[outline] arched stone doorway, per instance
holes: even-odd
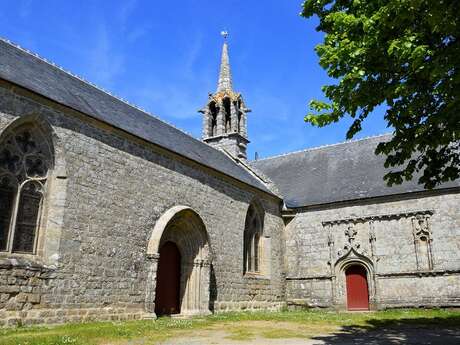
[[[361,265],[354,264],[346,268],[345,272],[346,282],[347,304],[347,310],[369,310],[369,292],[367,280],[367,273],[365,268]]]
[[[356,287],[352,288],[353,293],[359,290],[362,294],[361,298],[368,301],[365,307],[354,308],[354,310],[372,310],[376,308],[377,293],[374,269],[374,265],[371,259],[352,248],[336,261],[334,271],[335,273],[332,280],[332,290],[333,302],[337,310],[350,310],[348,300],[348,294],[350,290],[348,287],[349,279],[352,279],[352,285]],[[364,293],[367,293],[367,298],[364,298]],[[358,276],[351,277],[354,273]],[[352,268],[357,266],[359,268]]]
[[[184,206],[176,206],[164,213],[156,223],[149,242],[146,256],[151,260],[147,283],[146,302],[146,311],[153,316],[155,311],[163,312],[162,308],[166,308],[165,313],[179,313],[183,315],[209,314],[210,254],[208,236],[203,222],[199,215],[191,208]],[[159,299],[165,298],[157,288],[167,284],[168,278],[163,275],[161,271],[162,257],[170,255],[172,250],[162,251],[165,246],[170,247],[173,245],[177,248],[180,259],[179,289],[178,310],[166,310],[171,307],[168,301]],[[155,307],[158,302],[159,308]]]

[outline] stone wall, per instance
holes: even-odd
[[[54,274],[53,270],[48,269],[42,265],[36,264],[32,264],[20,259],[11,259],[1,258],[0,263],[0,326],[8,326],[21,324],[23,322],[22,317],[28,314],[28,311],[41,304],[41,298],[47,287],[49,280],[54,278]],[[39,318],[44,316],[38,312],[33,315],[28,315],[29,320],[28,323],[37,323]]]
[[[234,157],[241,159],[247,159],[247,148],[248,140],[244,137],[237,133],[231,133],[220,136],[205,139],[205,142],[217,149],[221,149],[225,151]]]
[[[368,264],[372,308],[412,306],[460,306],[460,216],[458,209],[460,198],[458,191],[443,191],[377,199],[298,210],[285,228],[280,213],[280,200],[212,170],[74,111],[4,82],[0,85],[0,138],[9,125],[18,121],[38,121],[48,125],[55,152],[55,165],[49,181],[42,221],[40,225],[37,255],[0,254],[0,325],[47,323],[87,320],[120,320],[146,317],[146,306],[150,303],[156,267],[146,249],[159,218],[177,205],[184,205],[196,212],[206,229],[211,256],[210,277],[210,309],[216,311],[280,308],[287,301],[292,305],[345,308],[343,263],[350,259]],[[243,234],[248,206],[256,198],[265,210],[263,241],[263,273],[256,276],[243,276]],[[428,242],[419,241],[428,231]]]
[[[343,263],[357,261],[369,268],[368,280],[371,308],[403,307],[412,306],[460,306],[460,213],[457,208],[460,203],[460,195],[458,190],[445,190],[395,197],[389,197],[358,202],[343,203],[297,212],[287,227],[286,232],[287,299],[289,304],[305,306],[346,308]],[[420,237],[428,236],[427,241],[420,241]]]
[[[72,321],[86,319],[121,319],[141,317],[145,311],[146,288],[149,265],[146,256],[147,244],[157,219],[169,209],[177,205],[185,205],[195,210],[202,219],[209,237],[212,256],[211,298],[215,310],[279,307],[283,303],[282,236],[283,223],[280,216],[280,200],[207,168],[68,109],[5,83],[0,85],[0,133],[15,119],[31,116],[38,117],[51,125],[55,150],[61,152],[57,164],[66,168],[52,176],[47,199],[48,203],[54,193],[66,193],[58,199],[66,205],[59,225],[46,223],[40,228],[40,256],[0,255],[9,259],[16,257],[24,261],[24,265],[47,271],[52,270],[53,274],[40,289],[40,302],[33,303],[26,302],[14,312],[2,310],[6,322],[18,322],[18,317],[23,323]],[[250,203],[256,197],[265,208],[265,223],[264,236],[270,241],[270,275],[256,279],[243,277],[243,234],[246,212]],[[14,276],[14,269],[1,266],[3,280]],[[47,245],[57,233],[59,238],[59,248]],[[2,300],[7,299],[4,286],[0,284]],[[54,205],[48,205],[47,216],[53,213]],[[40,316],[38,310],[50,317]]]

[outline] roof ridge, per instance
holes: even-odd
[[[309,148],[304,149],[276,155],[252,161],[252,162],[256,162],[266,160],[274,159],[291,155],[305,152],[314,151],[320,149],[327,148],[335,146],[367,140],[380,137],[386,136],[392,134],[391,132],[386,132],[388,133],[379,134],[371,136],[363,137],[363,138],[347,140],[342,142],[331,144],[320,145],[320,146]]]
[[[202,142],[196,138],[190,133],[182,129],[177,127],[173,124],[166,121],[162,119],[156,115],[136,105],[121,97],[116,95],[111,92],[76,74],[58,65],[52,61],[47,59],[32,51],[27,49],[12,41],[6,38],[0,36],[0,40],[28,54],[53,67],[88,85],[131,107],[132,107],[166,124],[185,134],[195,140]]]

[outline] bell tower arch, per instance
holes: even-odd
[[[224,38],[218,83],[217,89],[215,93],[210,93],[208,101],[205,107],[199,111],[203,114],[203,141],[219,149],[222,149],[236,158],[243,159],[247,159],[246,149],[249,142],[247,135],[247,115],[251,110],[245,106],[243,98],[241,94],[233,90],[231,73],[228,50],[227,32],[221,32]]]

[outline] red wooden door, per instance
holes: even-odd
[[[369,296],[368,291],[367,276],[366,271],[364,267],[357,265],[355,265],[348,268],[345,273],[346,275],[347,302],[348,310],[369,310]]]
[[[157,272],[157,276],[155,302],[155,313],[158,315],[167,315],[180,313],[180,304],[179,300],[180,288],[180,271],[181,269],[180,265],[181,257],[179,250],[174,242],[166,242],[161,248]]]

